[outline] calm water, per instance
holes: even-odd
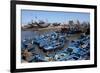
[[[33,38],[37,36],[38,35],[37,32],[29,31],[21,31],[21,40],[25,39],[26,38]]]

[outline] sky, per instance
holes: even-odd
[[[31,20],[38,21],[36,20],[41,20],[46,21],[50,23],[56,22],[61,23],[68,23],[69,20],[77,21],[78,19],[81,23],[85,21],[86,22],[90,22],[90,13],[84,13],[80,12],[82,13],[78,12],[64,12],[56,11],[58,12],[54,11],[41,11],[37,10],[39,11],[35,10],[21,10],[21,24],[24,25],[29,23],[33,21]]]

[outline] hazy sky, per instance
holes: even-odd
[[[63,23],[64,21],[64,23],[69,21],[70,20],[76,21],[79,20],[80,22],[87,21],[85,22],[90,22],[90,13],[86,13],[72,12],[62,12],[48,11],[43,11],[29,10],[21,10],[21,20],[22,24],[27,24],[33,20],[42,20],[47,21],[51,23],[55,22],[59,22]]]

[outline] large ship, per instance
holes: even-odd
[[[35,21],[31,20],[33,21],[29,23],[28,24],[23,26],[23,28],[27,28],[25,29],[32,28],[45,28],[49,26],[51,24],[42,20]]]

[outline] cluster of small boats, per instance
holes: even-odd
[[[32,38],[31,39],[27,38],[23,40],[22,39],[21,46],[21,56],[22,62],[42,62],[57,61],[62,61],[77,60],[86,60],[90,59],[90,37],[89,35],[85,35],[81,34],[80,37],[75,40],[70,40],[68,39],[66,34],[65,33],[57,32],[51,31],[53,32],[47,32],[40,35],[36,35],[36,37]],[[40,52],[38,52],[40,53],[36,52],[36,49],[40,50],[38,51],[42,50],[40,51],[44,52],[44,54]],[[68,45],[66,48],[65,45]],[[69,42],[69,46],[68,44]],[[48,53],[49,51],[49,55]]]
[[[46,33],[38,37],[36,37],[34,42],[39,45],[39,47],[46,51],[58,49],[56,48],[63,48],[65,42],[67,41],[65,37],[63,37],[65,36],[55,32],[49,32],[51,33]]]

